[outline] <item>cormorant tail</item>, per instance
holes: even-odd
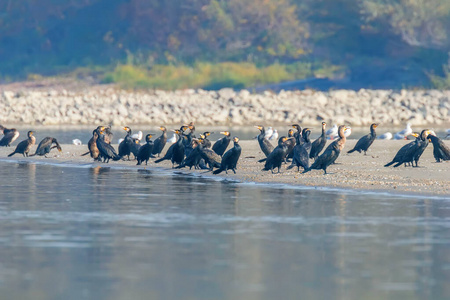
[[[350,150],[346,153],[352,153],[357,150],[355,149],[351,149],[353,150]]]
[[[167,158],[162,157],[164,158],[161,158],[155,161],[155,163],[158,163],[166,159]]]
[[[9,153],[8,157],[14,156],[13,155],[17,152],[14,152],[10,154]]]
[[[90,154],[90,151],[87,152],[79,156],[84,156]]]
[[[293,168],[294,166],[294,164],[289,165],[286,169],[288,170]]]
[[[223,170],[219,168],[219,169],[213,171],[213,174],[218,174],[222,172]]]
[[[257,161],[259,162],[262,163],[260,162],[265,162],[267,159],[268,158],[264,158]]]
[[[386,167],[387,167],[393,164],[395,162],[393,161],[390,162],[383,166]]]
[[[308,172],[311,171],[311,168],[305,168],[303,172],[301,173],[303,174]]]

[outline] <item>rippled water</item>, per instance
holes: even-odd
[[[74,167],[0,162],[1,197],[0,204],[0,299],[314,299],[450,299],[450,199],[440,198],[406,197],[375,193],[367,194],[352,192],[295,188],[218,181],[157,170],[150,172],[89,166]]]

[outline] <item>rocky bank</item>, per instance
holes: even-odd
[[[158,90],[146,91],[128,91],[109,86],[98,86],[79,89],[51,88],[51,89],[27,87],[10,89],[6,86],[0,86],[0,118],[2,124],[40,124],[44,125],[95,124],[147,124],[151,125],[170,124],[178,124],[189,121],[194,121],[200,125],[253,125],[259,123],[281,124],[299,122],[306,125],[316,125],[324,121],[334,124],[346,123],[355,126],[363,126],[375,122],[397,126],[409,122],[413,125],[448,125],[450,121],[450,91],[428,90],[338,90],[322,92],[312,90],[271,92],[267,91],[259,94],[252,93],[247,90],[235,91],[231,89],[224,89],[217,91],[193,90],[163,91]]]

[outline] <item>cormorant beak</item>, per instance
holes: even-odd
[[[412,133],[411,134],[411,135],[417,138],[419,135],[420,134],[414,132]]]
[[[256,126],[253,126],[256,128],[260,130],[262,130],[262,126],[258,126],[260,125]]]
[[[372,127],[377,128],[378,126],[378,124],[374,124],[374,126]]]
[[[158,128],[162,131],[166,128],[163,127]]]

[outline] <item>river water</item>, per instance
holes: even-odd
[[[1,198],[0,205],[0,299],[299,299],[450,299],[450,200],[443,197],[417,197],[347,191],[236,183],[184,175],[158,169],[142,172],[121,168],[41,164],[0,161]]]

